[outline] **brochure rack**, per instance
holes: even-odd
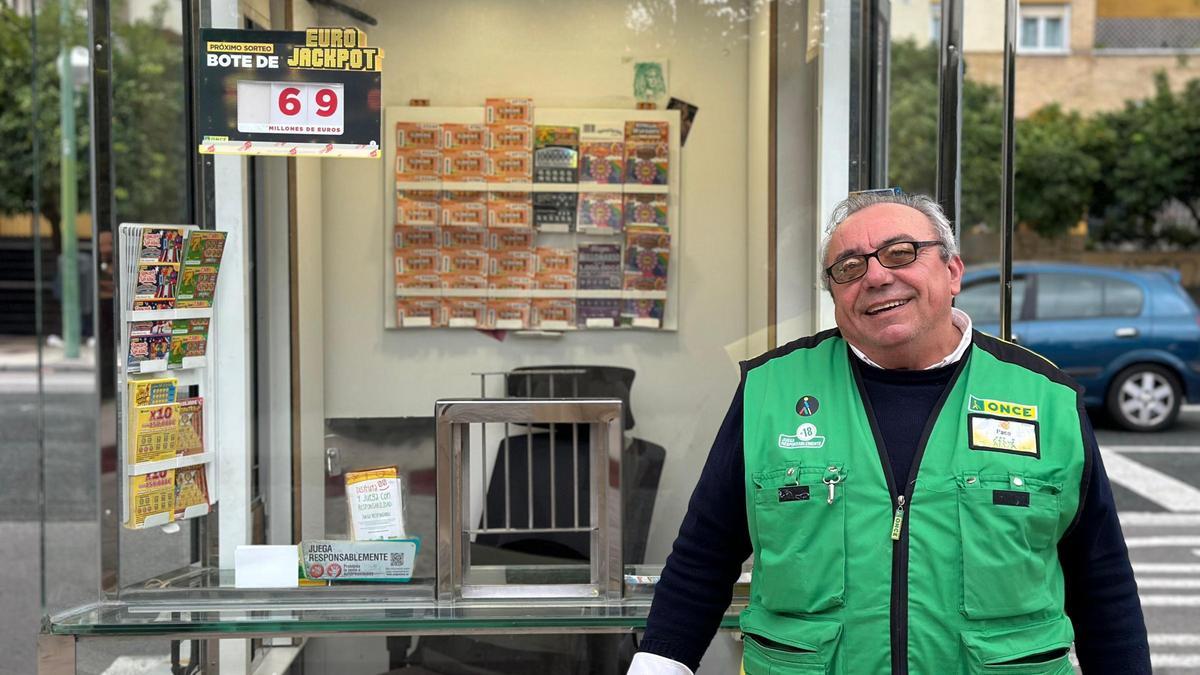
[[[125,301],[121,314],[117,385],[118,397],[118,446],[122,475],[121,484],[122,524],[128,529],[148,529],[208,514],[220,495],[216,467],[217,451],[210,440],[214,438],[214,406],[218,403],[209,395],[214,389],[214,374],[207,355],[215,338],[213,306],[203,307],[156,309],[134,309],[134,295],[144,232],[159,230],[178,230],[186,237],[199,229],[194,226],[135,224],[126,223],[119,226],[119,242],[122,264],[119,275]],[[131,385],[165,379],[174,379],[175,399],[198,399],[202,400],[200,434],[203,451],[150,461],[137,461],[130,455],[131,439],[136,432],[137,406],[130,396]],[[183,356],[174,363],[168,354],[135,362],[131,356],[131,327],[150,322],[170,326],[193,320],[207,321],[205,356]],[[208,503],[195,503],[176,510],[174,500],[169,508],[145,517],[141,522],[136,522],[131,504],[134,481],[141,477],[173,480],[179,470],[200,467]],[[173,485],[160,493],[161,499],[174,498],[179,488]]]

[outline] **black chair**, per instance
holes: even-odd
[[[513,434],[500,444],[487,493],[486,526],[493,528],[529,526],[529,492],[532,488],[533,528],[585,526],[589,525],[590,473],[587,426],[564,424],[528,433]],[[622,534],[623,556],[625,565],[643,563],[650,523],[665,455],[664,447],[628,436],[622,454]],[[508,379],[508,396],[546,398],[552,390],[558,396],[597,397],[618,397],[623,400],[626,432],[635,425],[629,399],[635,372],[628,368],[592,366],[552,366],[514,370]],[[587,560],[590,538],[587,532],[566,533],[532,533],[480,534],[476,539],[471,561],[490,565],[492,558],[484,547],[566,560]],[[585,371],[577,375],[548,375],[537,371],[573,369]],[[506,463],[509,489],[507,515],[505,511]],[[551,519],[551,493],[555,509]],[[552,480],[550,454],[554,455]],[[530,472],[529,457],[535,458]]]

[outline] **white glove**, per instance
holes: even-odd
[[[693,671],[679,662],[654,654],[646,652],[637,652],[626,675],[694,675]]]

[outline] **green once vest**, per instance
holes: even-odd
[[[915,675],[967,673],[1072,674],[1065,651],[1075,635],[1064,610],[1064,583],[1056,545],[1076,516],[1086,459],[1077,394],[1063,374],[1033,354],[976,332],[927,428],[910,477],[893,477],[846,342],[832,330],[794,344],[746,367],[744,389],[745,485],[749,531],[754,550],[751,602],[739,621],[745,635],[743,665],[747,675],[911,673]]]

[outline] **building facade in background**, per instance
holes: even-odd
[[[1126,100],[1146,98],[1154,93],[1154,73],[1164,71],[1173,89],[1178,90],[1189,80],[1200,78],[1200,3],[1195,0],[1073,0],[1065,3],[1052,0],[1022,0],[1019,10],[1016,70],[1016,115],[1021,118],[1052,102],[1084,114],[1120,108]],[[1002,86],[1004,0],[973,0],[965,4],[963,43],[967,77],[986,84]],[[940,3],[917,0],[897,0],[892,3],[893,39],[937,40],[940,30]]]

